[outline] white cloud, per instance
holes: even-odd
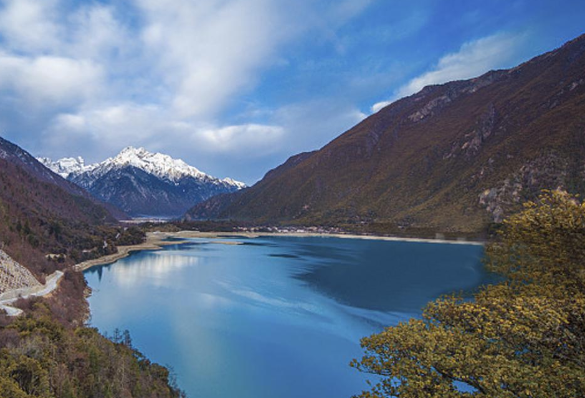
[[[208,145],[216,150],[227,152],[238,151],[242,152],[247,151],[248,156],[263,156],[280,149],[281,139],[285,132],[283,128],[279,126],[252,124],[245,124],[243,125],[235,125],[209,129],[197,130],[193,133],[192,138],[198,144]]]
[[[394,101],[380,101],[382,102],[378,102],[371,106],[371,111],[372,113],[376,113],[383,108],[391,104]]]
[[[147,21],[142,37],[149,52],[153,54],[159,72],[172,91],[172,106],[180,117],[211,117],[222,109],[239,90],[246,89],[255,79],[255,75],[274,54],[275,47],[286,38],[285,30],[278,29],[279,25],[287,25],[275,7],[273,2],[266,0],[240,0],[228,1],[210,0],[203,2],[194,2],[183,0],[164,2],[149,0],[138,0],[137,4],[141,7]]]
[[[445,83],[450,81],[467,79],[476,77],[490,70],[509,66],[523,37],[519,35],[497,34],[462,44],[458,52],[445,55],[439,61],[435,67],[410,81],[398,89],[390,100],[378,102],[371,107],[373,114],[394,101],[417,92],[426,86]]]
[[[131,58],[130,50],[136,47],[136,40],[125,26],[115,16],[115,8],[96,4],[82,7],[73,12],[69,18],[69,37],[67,42],[61,42],[59,48],[55,48],[54,51],[65,51],[69,57],[88,58],[105,62],[111,62],[113,58],[125,56],[125,63]]]
[[[170,124],[166,121],[168,116],[162,108],[156,105],[149,104],[145,105],[138,105],[130,102],[98,107],[93,105],[76,113],[62,113],[55,116],[46,133],[46,138],[50,146],[60,146],[67,142],[81,138],[85,140],[87,145],[95,149],[105,149],[109,152],[115,151],[131,143],[135,145],[143,145],[153,138],[158,134],[165,134],[165,138],[169,138],[167,131]]]
[[[50,56],[30,57],[10,55],[0,52],[0,89],[9,89],[27,100],[28,105],[33,104],[38,106],[51,107],[67,104],[73,104],[82,99],[94,98],[98,93],[101,87],[103,74],[100,66],[86,60],[78,60],[69,58]]]
[[[7,91],[19,98],[21,103],[43,109],[40,114],[47,114],[53,109],[60,110],[63,106],[75,107],[103,100],[103,94],[111,95],[120,91],[107,78],[114,76],[118,71],[112,60],[115,54],[123,53],[132,43],[125,28],[114,17],[114,8],[92,3],[84,5],[68,10],[63,2],[58,0],[6,0],[0,10],[0,35],[2,39],[2,46],[0,50],[0,90]]]
[[[166,109],[153,105],[128,104],[109,106],[99,109],[89,109],[76,114],[67,113],[56,115],[47,133],[47,138],[52,146],[59,146],[83,138],[88,146],[108,152],[114,152],[131,143],[136,146],[145,146],[153,150],[159,150],[170,143],[176,143],[181,147],[190,149],[192,154],[202,154],[209,151],[218,154],[240,153],[250,157],[269,154],[279,149],[285,132],[282,127],[273,125],[248,124],[221,126],[209,125],[200,125],[183,121],[179,119],[172,119],[172,115]]]
[[[336,31],[354,17],[364,11],[373,0],[346,0],[338,2],[299,0],[292,4],[287,0],[169,0],[164,2],[153,0],[74,2],[63,0],[5,0],[0,3],[0,93],[3,103],[3,124],[13,128],[7,136],[25,137],[19,142],[38,155],[61,156],[84,155],[90,161],[100,160],[127,145],[143,145],[153,150],[179,154],[189,160],[205,158],[224,172],[227,156],[257,158],[295,150],[300,125],[308,138],[302,145],[324,144],[341,127],[360,120],[364,116],[351,107],[326,109],[329,119],[325,121],[319,110],[311,110],[311,104],[305,104],[302,110],[294,111],[296,104],[271,113],[263,110],[247,119],[224,121],[225,112],[257,84],[263,70],[288,64],[288,55],[281,51],[291,40],[311,34],[310,39],[338,47]],[[291,120],[294,115],[311,117],[318,122]]]
[[[58,41],[59,27],[54,21],[56,0],[6,0],[3,7],[0,10],[0,33],[6,40],[9,46],[20,51],[44,51],[54,47]]]

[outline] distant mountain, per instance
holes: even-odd
[[[393,103],[363,121],[318,151],[293,157],[252,187],[236,194],[223,195],[197,205],[186,214],[186,220],[210,219],[228,219],[272,223],[349,225],[358,228],[367,224],[371,229],[389,231],[424,229],[440,232],[474,232],[482,230],[491,222],[500,222],[505,215],[517,210],[522,201],[533,198],[544,188],[563,188],[575,193],[585,194],[585,39],[584,35],[555,50],[509,70],[493,71],[474,79],[426,87],[418,93]]]
[[[37,159],[39,161],[54,172],[64,178],[67,178],[70,174],[77,175],[92,169],[92,166],[86,166],[83,157],[71,158],[63,158],[53,162],[50,158],[42,157]]]
[[[47,158],[39,158],[46,166],[83,188],[99,199],[116,206],[133,216],[179,216],[195,204],[219,194],[233,192],[246,186],[229,178],[219,179],[208,175],[180,160],[174,159],[167,155],[149,152],[142,148],[127,147],[116,156],[97,164],[85,165],[83,158],[65,158],[54,162]]]
[[[117,221],[108,210],[102,206],[83,189],[54,173],[39,162],[30,154],[13,143],[0,138],[0,248],[17,261],[38,275],[51,272],[56,268],[62,267],[61,263],[46,257],[49,253],[66,264],[71,264],[75,259],[72,250],[93,249],[96,245],[103,246],[100,228],[107,224],[113,224]]]

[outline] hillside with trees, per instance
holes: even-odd
[[[0,397],[12,398],[89,397],[180,397],[184,394],[177,389],[169,372],[165,367],[152,363],[132,347],[129,334],[117,334],[110,339],[99,334],[97,330],[84,326],[89,313],[86,297],[87,287],[83,274],[69,270],[68,266],[83,260],[115,252],[118,245],[127,245],[142,242],[145,233],[135,227],[128,228],[120,225],[107,209],[78,187],[50,171],[25,151],[13,144],[0,138],[0,244],[1,248],[0,264],[7,287],[20,287],[13,279],[18,276],[6,274],[18,269],[35,283],[34,278],[44,283],[44,276],[59,268],[66,271],[56,290],[48,298],[21,299],[14,304],[24,311],[24,315],[15,318],[0,314]]]
[[[93,258],[116,251],[117,240],[126,235],[125,230],[116,224],[116,219],[107,208],[98,203],[80,188],[52,172],[40,163],[27,152],[15,145],[0,138],[0,247],[16,261],[24,265],[38,277],[88,258]]]
[[[168,369],[150,361],[133,348],[129,333],[116,331],[110,340],[103,336],[95,329],[82,326],[78,317],[86,310],[84,297],[85,283],[81,273],[67,273],[65,280],[61,282],[59,297],[29,300],[20,304],[27,314],[16,319],[10,319],[0,316],[0,396],[7,398],[74,398],[101,397],[105,398],[138,397],[167,398],[183,397]]]

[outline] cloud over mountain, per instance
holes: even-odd
[[[80,154],[92,162],[113,155],[121,146],[141,145],[201,164],[216,175],[233,175],[250,183],[293,153],[317,149],[364,117],[374,101],[409,94],[424,85],[477,74],[487,69],[513,64],[575,35],[582,22],[565,20],[561,27],[552,16],[564,12],[562,6],[547,10],[545,6],[521,7],[516,3],[503,5],[499,17],[488,20],[480,18],[490,12],[489,5],[462,4],[456,9],[445,9],[431,1],[387,2],[368,0],[211,0],[127,1],[7,0],[0,2],[0,132],[40,156],[57,158]],[[518,39],[525,34],[532,38],[528,47]],[[578,16],[581,5],[572,4],[571,12]]]

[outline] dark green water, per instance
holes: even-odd
[[[135,346],[153,360],[174,367],[181,387],[192,397],[221,398],[306,398],[349,397],[366,388],[366,377],[347,366],[351,359],[360,357],[359,339],[413,316],[420,316],[421,308],[429,301],[447,292],[472,289],[489,280],[480,263],[482,248],[478,246],[327,238],[271,238],[237,239],[243,245],[224,245],[215,240],[194,239],[191,244],[171,246],[159,251],[136,253],[114,264],[89,270],[84,274],[93,292],[90,301],[93,325],[110,334],[116,328],[130,330]]]

